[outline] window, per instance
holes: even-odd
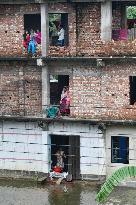
[[[134,105],[134,104],[136,101],[136,76],[131,76],[129,77],[130,91],[130,105]]]
[[[111,139],[111,162],[114,163],[119,163],[128,164],[129,162],[129,139],[128,137],[116,136],[112,136]]]
[[[59,14],[55,13],[57,14],[49,14],[49,31],[50,45],[53,46],[59,46],[58,39],[59,39],[58,32],[60,31],[60,27],[62,27],[64,30],[64,46],[67,46],[68,44],[68,14],[64,13],[63,14]]]

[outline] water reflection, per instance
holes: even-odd
[[[0,180],[0,205],[97,205],[96,201],[95,200],[97,189],[97,187],[89,184],[84,183],[70,183],[58,185],[54,184],[55,185],[49,185],[40,186],[35,183],[36,182],[24,181]],[[104,204],[105,205],[136,205],[136,190],[128,188],[118,187],[112,193],[108,199]]]

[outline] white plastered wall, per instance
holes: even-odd
[[[42,129],[38,127],[38,123],[34,122],[15,122],[13,121],[9,122],[5,121],[1,121],[0,124],[0,169],[17,170],[33,171],[38,172],[43,172],[47,173],[48,171],[48,152],[47,139],[47,132],[43,131],[42,130]]]
[[[105,140],[103,136],[103,134],[98,128],[98,126],[93,125],[95,126],[88,124],[90,123],[69,123],[71,122],[65,123],[59,123],[55,122],[51,124],[50,123],[48,135],[65,135],[69,136],[70,135],[74,136],[79,136],[80,138],[80,172],[81,174],[90,175],[105,175],[106,172],[105,167]]]
[[[49,124],[49,131],[44,131],[39,127],[37,122],[29,122],[1,121],[0,124],[0,169],[16,170],[20,170],[40,172],[48,173],[50,166],[50,135],[65,135],[80,136],[80,173],[87,175],[105,175],[106,172],[105,167],[105,140],[102,133],[98,128],[98,126],[94,126],[87,123],[72,123],[68,122],[68,123],[55,122]]]

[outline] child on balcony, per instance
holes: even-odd
[[[36,46],[35,33],[32,29],[31,31],[30,37],[30,41],[28,45],[28,53],[29,55],[30,51],[32,52],[32,56],[34,56],[36,51]]]

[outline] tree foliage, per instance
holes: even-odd
[[[136,19],[136,6],[130,6],[128,7],[127,8],[127,19]]]

